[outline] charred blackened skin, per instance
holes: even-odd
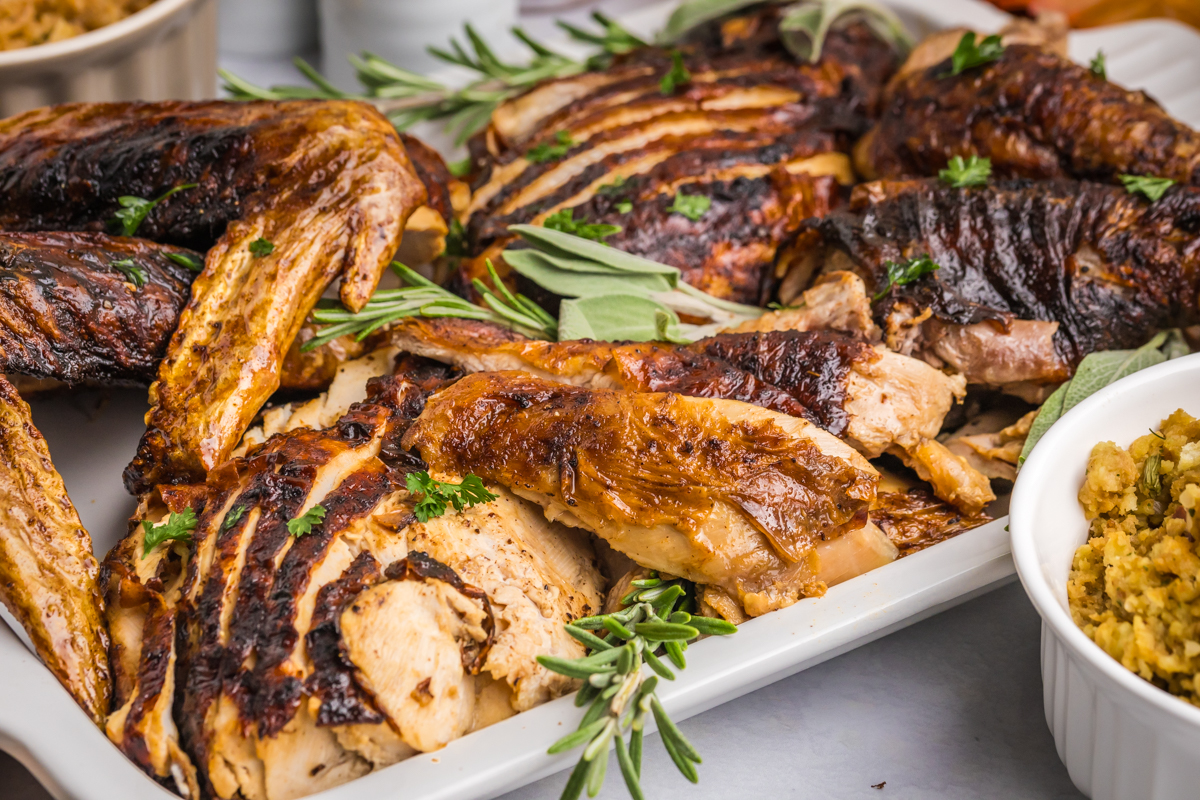
[[[137,239],[88,233],[0,233],[0,373],[24,374],[76,384],[145,385],[151,381],[190,294],[190,284],[195,273],[169,259],[167,255],[183,255],[202,265],[203,254]],[[145,278],[141,287],[112,264],[123,264]]]
[[[306,691],[321,702],[315,723],[319,726],[332,726],[350,724],[377,724],[385,721],[384,715],[379,712],[369,694],[360,689],[354,678],[352,666],[342,657],[339,621],[343,608],[363,591],[382,579],[377,563],[370,553],[363,551],[338,579],[326,585],[318,592],[310,630],[306,636],[307,651],[313,663],[313,671],[306,681]]]
[[[725,361],[785,391],[807,410],[807,417],[835,436],[844,436],[850,418],[845,409],[847,376],[854,364],[880,358],[873,347],[843,334],[826,331],[778,331],[765,333],[723,334],[699,341],[690,347],[695,350]]]
[[[462,649],[462,661],[464,669],[471,674],[478,674],[485,660],[494,638],[494,619],[488,597],[484,591],[463,581],[453,569],[423,552],[411,550],[406,557],[388,566],[384,576],[390,580],[437,580],[448,584],[467,597],[481,602],[487,612],[483,625],[487,635],[486,640],[480,643],[471,643]]]
[[[953,77],[945,77],[949,60],[908,75],[889,87],[879,125],[866,136],[855,156],[863,175],[886,178],[932,176],[954,156],[973,153],[989,158],[997,177],[1059,178],[1072,177],[1114,182],[1120,173],[1166,177],[1185,184],[1200,185],[1200,134],[1173,118],[1143,92],[1131,92],[1093,73],[1087,68],[1032,45],[1009,45],[999,60]]]
[[[233,697],[245,722],[270,729],[277,725],[280,709],[266,706],[257,697],[258,675],[246,672],[244,663],[272,619],[291,632],[275,633],[276,638],[294,637],[294,601],[277,582],[276,560],[280,550],[292,537],[286,526],[306,502],[319,468],[360,440],[358,426],[349,426],[352,441],[339,438],[340,428],[323,431],[298,430],[272,439],[234,468],[219,471],[209,481],[237,480],[240,471],[244,488],[230,506],[246,508],[236,523],[227,528],[222,524],[216,534],[211,571],[186,622],[186,669],[182,678],[181,742],[200,764],[208,761],[208,736],[201,721],[223,690]],[[294,542],[295,560],[286,571],[296,585],[306,584],[313,562],[328,543],[322,533],[324,525]],[[361,487],[365,497],[328,498],[333,512],[345,521],[349,515],[362,514],[371,494],[379,495],[390,487],[381,464]],[[221,642],[221,612],[230,566],[244,548],[244,566],[237,575],[237,598],[225,646]],[[390,412],[378,406],[359,406],[351,418],[365,425],[385,425]],[[297,688],[284,680],[274,685],[272,701],[289,704]],[[249,545],[240,546],[254,508],[260,511]],[[206,513],[197,529],[212,528]]]
[[[1053,344],[1063,360],[1076,365],[1088,352],[1139,347],[1158,329],[1196,323],[1200,273],[1200,187],[1175,187],[1156,203],[1114,186],[1069,180],[996,182],[987,186],[956,189],[932,180],[869,183],[858,188],[849,207],[808,223],[799,232],[818,230],[826,255],[841,250],[876,293],[886,285],[886,264],[927,253],[940,269],[907,285],[894,286],[874,304],[874,314],[882,326],[893,309],[902,304],[920,311],[928,307],[937,319],[956,324],[987,322],[1005,331],[1014,319],[1058,322]]]

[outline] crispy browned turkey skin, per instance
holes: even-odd
[[[765,301],[771,289],[770,268],[777,245],[801,219],[827,212],[839,199],[838,185],[854,180],[846,152],[871,121],[883,83],[896,65],[895,54],[862,25],[832,32],[818,64],[799,64],[782,46],[777,35],[778,9],[768,7],[703,27],[681,46],[690,80],[665,94],[660,84],[673,65],[669,51],[649,47],[619,58],[605,70],[545,82],[497,108],[487,129],[471,141],[474,176],[467,226],[471,255],[494,257],[506,240],[509,223],[542,223],[551,213],[572,208],[575,219],[620,226],[622,231],[605,239],[612,246],[676,266],[688,282],[715,296],[747,302]],[[704,196],[712,205],[695,221],[673,210],[676,194]],[[557,157],[538,157],[539,148],[556,147],[565,136],[570,143]],[[467,263],[468,274],[486,276],[482,257]]]
[[[322,431],[297,425],[212,472],[206,484],[165,487],[146,495],[137,516],[155,523],[191,507],[199,519],[191,540],[146,548],[140,525],[107,556],[104,570],[117,690],[106,727],[109,737],[150,775],[190,796],[290,800],[332,787],[422,751],[436,750],[464,734],[572,690],[576,683],[539,666],[536,655],[577,658],[586,652],[562,627],[567,621],[599,610],[603,589],[590,546],[581,534],[547,521],[538,508],[497,487],[494,501],[419,523],[404,485],[406,472],[425,465],[401,449],[399,439],[448,369],[407,359],[398,366],[405,374],[372,380],[367,397]],[[308,532],[291,531],[288,524],[319,505],[326,513]]]
[[[153,377],[189,295],[194,272],[166,257],[170,254],[181,255],[203,265],[203,254],[143,240],[96,233],[0,233],[0,373],[16,373],[78,384],[148,384]],[[144,275],[144,285],[139,286],[113,264],[119,263]]]
[[[902,352],[913,352],[965,374],[968,382],[1004,386],[1019,384],[1048,385],[1065,380],[1088,352],[1141,346],[1158,329],[1195,323],[1200,285],[1200,188],[1176,187],[1155,203],[1110,185],[1062,180],[1042,182],[1010,181],[966,189],[953,189],[936,180],[868,183],[857,188],[848,208],[807,224],[797,234],[793,269],[810,276],[822,270],[853,270],[864,278],[869,292],[878,293],[886,284],[886,264],[926,254],[941,267],[931,275],[891,289],[872,306],[889,345]]]
[[[824,591],[818,571],[826,566],[820,549],[846,541],[857,573],[895,557],[890,544],[867,518],[867,507],[874,498],[877,474],[859,454],[807,421],[735,401],[692,398],[672,394],[593,390],[543,380],[522,372],[492,372],[467,376],[431,397],[423,414],[404,436],[403,445],[417,450],[433,471],[476,474],[546,508],[546,516],[594,532],[639,563],[715,587],[751,616],[795,603],[799,597]]]
[[[1200,134],[1170,116],[1143,92],[1130,92],[1061,56],[1033,45],[1011,44],[997,61],[947,77],[950,60],[899,75],[887,88],[879,122],[855,148],[855,165],[867,179],[933,175],[954,156],[980,155],[989,158],[997,176],[1040,178],[1070,177],[1109,181],[1124,173],[1165,177],[1187,184],[1200,185]]]

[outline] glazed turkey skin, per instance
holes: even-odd
[[[517,371],[468,375],[432,396],[421,416],[405,435],[404,446],[416,449],[433,470],[478,475],[544,507],[549,518],[592,531],[642,565],[722,589],[752,616],[791,604],[801,597],[821,593],[819,547],[867,527],[867,508],[874,496],[877,476],[870,464],[847,445],[808,422],[743,403],[666,394],[594,390],[548,382]],[[883,536],[882,554],[871,566],[889,561],[896,554]]]

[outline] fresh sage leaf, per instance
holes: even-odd
[[[1106,386],[1138,371],[1186,354],[1188,349],[1178,330],[1160,332],[1144,345],[1136,350],[1106,351],[1088,354],[1080,363],[1073,377],[1053,392],[1042,405],[1031,427],[1018,461],[1018,466],[1022,465],[1047,430],[1065,414],[1085,399]]]
[[[588,297],[565,300],[560,304],[558,340],[591,339],[602,341],[655,341],[663,337],[668,341],[680,341],[678,317],[669,309],[654,300],[633,294],[612,294],[596,297]],[[666,325],[660,322],[659,313],[666,316]]]
[[[851,0],[807,0],[789,6],[779,25],[780,39],[789,51],[803,62],[814,63],[820,59],[826,37],[831,30],[858,22],[865,24],[882,40],[902,55],[913,46],[913,40],[898,17],[886,7],[876,3]]]

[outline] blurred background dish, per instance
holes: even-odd
[[[317,0],[220,0],[219,13],[219,38],[221,52],[263,58],[274,58],[309,52],[318,45]]]
[[[68,38],[0,52],[0,118],[40,106],[73,101],[112,101],[125,100],[196,99],[215,96],[217,0],[158,0],[117,22]]]

